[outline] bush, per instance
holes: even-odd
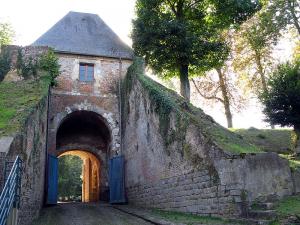
[[[51,86],[57,85],[56,84],[55,78],[59,75],[59,70],[60,66],[58,62],[58,57],[57,57],[52,49],[50,49],[46,54],[42,55],[40,59],[38,64],[40,69],[41,69],[48,72],[51,78]]]
[[[272,124],[277,124],[283,126],[293,126],[298,137],[297,140],[299,140],[300,134],[300,57],[293,62],[288,62],[284,64],[279,65],[272,75],[268,82],[269,90],[261,94],[260,98],[264,106],[264,110],[263,111],[267,117],[266,121]]]
[[[273,74],[269,80],[268,84],[269,86],[269,90],[261,94],[260,98],[264,106],[264,112],[267,117],[267,121],[273,124],[278,124],[282,126],[295,126],[300,128],[300,59],[299,59],[292,63],[288,62],[284,64],[278,66],[277,70]]]
[[[4,79],[6,74],[8,73],[11,68],[11,58],[8,50],[3,50],[0,55],[0,82]]]
[[[30,79],[32,75],[35,79],[37,76],[38,65],[36,60],[32,60],[34,59],[31,57],[26,61],[25,62],[22,54],[22,50],[20,48],[18,51],[16,66],[18,74],[24,78],[25,79]]]

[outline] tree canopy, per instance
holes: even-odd
[[[7,45],[11,43],[14,36],[14,32],[10,24],[8,23],[1,23],[0,21],[0,48],[3,45]]]
[[[179,76],[181,84],[181,95],[189,100],[190,95],[189,76],[193,74],[198,74],[202,71],[206,71],[222,65],[228,54],[228,49],[220,33],[231,26],[240,24],[254,14],[260,7],[259,1],[247,0],[224,0],[141,0],[137,0],[136,7],[137,18],[133,22],[133,31],[132,36],[134,49],[137,54],[145,57],[146,62],[155,72],[160,74],[165,77]]]
[[[277,69],[270,78],[268,82],[269,90],[268,92],[264,92],[261,96],[261,99],[265,107],[264,112],[266,115],[268,121],[274,124],[278,124],[282,126],[293,126],[300,129],[300,61],[299,59],[292,63],[288,62],[284,64],[279,65]]]

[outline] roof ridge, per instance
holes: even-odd
[[[125,58],[132,59],[133,55],[132,49],[121,40],[118,36],[105,22],[98,14],[80,12],[70,11],[47,31],[35,41],[31,45],[38,46],[47,46],[52,47],[55,51],[59,52],[88,55],[101,56],[117,58]]]

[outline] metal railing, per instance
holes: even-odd
[[[21,177],[22,161],[18,155],[15,161],[7,178],[4,187],[0,196],[0,225],[5,225],[9,215],[12,208],[19,208],[20,204],[20,197],[21,181]]]

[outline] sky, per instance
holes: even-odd
[[[16,33],[13,44],[25,46],[25,45],[29,45],[49,29],[59,20],[70,11],[93,13],[98,14],[124,42],[131,46],[132,43],[130,37],[131,27],[131,22],[134,17],[134,8],[135,0],[10,0],[0,4],[0,21],[6,21],[11,23]],[[233,113],[234,127],[241,128],[247,128],[251,127],[262,128],[268,127],[268,124],[263,122],[264,116],[261,111],[261,107],[257,101],[253,99],[247,109],[240,113]],[[225,126],[226,126],[226,120],[221,106],[217,105],[212,108],[202,104],[198,104],[205,112],[209,114],[218,122]],[[280,54],[285,59],[289,56],[291,45],[285,41],[279,45],[282,50]]]

